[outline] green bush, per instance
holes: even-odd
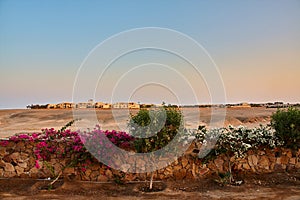
[[[272,127],[275,129],[277,137],[284,142],[284,146],[288,148],[295,149],[300,148],[300,110],[296,108],[290,108],[287,110],[277,110],[277,112],[272,115],[271,122]]]
[[[164,107],[159,109],[153,110],[147,110],[143,109],[139,111],[136,115],[132,117],[128,125],[130,129],[131,134],[134,136],[138,136],[141,138],[136,138],[134,142],[135,148],[138,153],[147,153],[155,151],[165,147],[168,143],[172,141],[178,132],[183,130],[182,121],[183,123],[183,118],[181,112],[177,109],[164,106]],[[153,183],[154,172],[151,172],[151,177],[149,187],[149,189],[151,192]]]
[[[135,116],[132,116],[130,121],[128,125],[130,129],[131,134],[134,136],[141,136],[143,137],[135,140],[135,148],[137,152],[141,153],[145,153],[153,151],[160,149],[169,143],[176,135],[180,129],[183,120],[181,112],[178,109],[165,107],[160,109],[152,110],[141,109]]]

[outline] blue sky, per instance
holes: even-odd
[[[285,1],[276,0],[252,1],[131,1],[70,1],[62,0],[42,1],[0,0],[0,66],[1,70],[0,79],[0,108],[23,108],[30,103],[54,103],[62,101],[71,101],[74,82],[78,68],[89,52],[98,44],[113,35],[129,29],[145,27],[162,27],[176,30],[190,36],[203,46],[209,53],[219,68],[223,80],[228,102],[262,102],[273,101],[300,102],[299,90],[300,86],[300,19],[300,1],[291,0]],[[169,100],[168,96],[149,100],[154,101]],[[146,97],[139,96],[132,100],[147,101]],[[145,89],[144,93],[150,92],[156,93]],[[188,103],[188,98],[181,101]]]

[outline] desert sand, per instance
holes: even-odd
[[[231,125],[236,126],[243,125],[249,127],[259,126],[259,124],[266,124],[270,123],[271,115],[277,110],[273,108],[256,107],[258,108],[185,108],[181,111],[184,115],[185,123],[185,128],[194,128],[201,124],[210,127],[221,127]],[[74,118],[72,109],[9,109],[5,110],[0,110],[0,138],[4,138],[19,133],[25,133],[39,132],[45,128],[52,128],[59,129]],[[102,129],[114,130],[124,130],[130,118],[130,114],[134,114],[138,112],[138,110],[131,110],[129,111],[124,109],[112,110],[101,110],[99,109],[95,110],[91,109],[83,117],[82,121],[87,121],[89,116],[97,115],[98,123]],[[72,126],[71,129],[75,130],[79,127]],[[225,118],[223,119],[223,114]]]

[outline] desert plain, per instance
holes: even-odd
[[[59,129],[72,120],[79,117],[72,109],[4,109],[0,111],[0,138],[5,138],[18,133],[26,133],[39,132],[43,129],[48,128],[52,128]],[[256,107],[247,108],[182,108],[181,110],[184,117],[186,128],[194,128],[200,125],[204,125],[208,127],[225,127],[229,125],[237,126],[241,125],[251,127],[259,126],[261,124],[265,125],[269,123],[271,119],[271,115],[278,109],[274,108]],[[84,111],[84,116],[80,116],[83,123],[88,121],[89,117],[97,116],[97,120],[93,126],[97,124],[100,125],[101,129],[108,130],[126,130],[128,122],[131,114],[136,114],[139,110],[115,109],[114,110],[108,109],[91,109]],[[75,130],[79,128],[73,125],[70,129]]]

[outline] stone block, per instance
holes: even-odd
[[[97,177],[97,181],[102,182],[107,182],[108,180],[107,176],[103,175],[100,175]]]
[[[258,162],[258,160],[257,156],[253,155],[249,155],[248,158],[248,163],[251,167],[255,168],[253,167],[257,166]]]
[[[17,164],[19,165],[18,166],[24,169],[26,169],[28,165],[27,162],[21,162]]]
[[[5,163],[4,170],[4,171],[9,172],[14,172],[15,170],[14,166],[10,163]]]
[[[189,162],[187,158],[186,157],[182,157],[181,162],[183,168],[185,168],[188,164]]]
[[[20,153],[19,152],[15,152],[11,154],[10,155],[11,160],[15,161],[13,162],[19,162],[17,161],[21,160]]]
[[[209,173],[210,172],[209,168],[204,168],[199,170],[199,175],[202,176],[203,176]]]
[[[186,176],[187,171],[184,169],[179,169],[181,170],[177,170],[173,172],[173,176],[175,180],[181,180],[185,178]]]
[[[225,170],[223,168],[224,160],[220,158],[218,158],[214,160],[214,164],[215,164],[217,169],[219,172],[223,172]]]
[[[24,173],[24,168],[23,168],[19,166],[15,166],[15,170],[16,170],[18,176],[19,176]]]
[[[288,164],[289,160],[289,157],[287,156],[281,156],[280,159],[280,163],[284,165]]]
[[[259,160],[259,166],[264,169],[269,170],[270,166],[269,159],[265,156],[261,156]]]
[[[4,157],[7,153],[5,148],[4,147],[0,147],[0,157]]]
[[[290,158],[289,163],[290,164],[295,165],[296,163],[296,158]]]
[[[251,168],[248,163],[245,163],[242,165],[243,169],[248,170],[252,169]]]

